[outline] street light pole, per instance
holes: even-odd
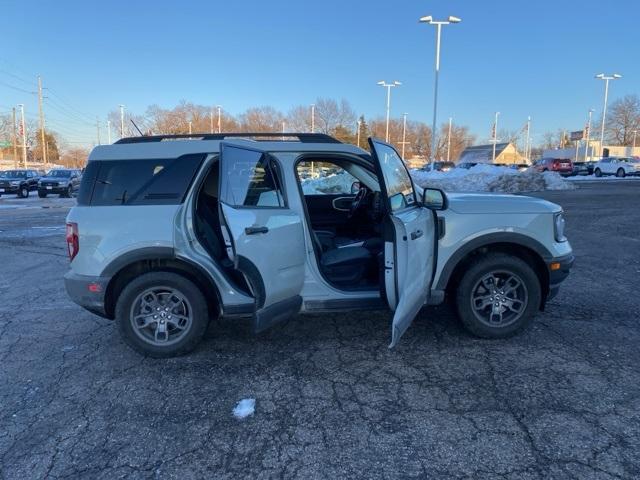
[[[311,104],[311,133],[315,133],[315,104]]]
[[[495,117],[493,131],[493,146],[492,163],[495,163],[496,156],[497,134],[498,123],[498,119],[500,112],[495,112]]]
[[[606,75],[602,73],[595,76],[595,78],[605,81],[605,88],[603,110],[601,127],[600,142],[600,149],[601,157],[604,153],[604,146],[603,148],[604,136],[605,124],[607,105],[608,97],[609,81],[618,79],[623,77],[620,74]]]
[[[24,104],[19,104],[16,106],[20,107],[21,113],[21,125],[22,135],[23,163],[23,167],[26,168],[27,166],[27,157],[26,134],[27,136],[26,130],[25,123]]]
[[[636,138],[637,130],[633,130],[633,144],[632,148],[635,149],[636,147]],[[633,152],[634,153],[632,149],[632,154],[633,156]]]
[[[377,84],[387,89],[386,112],[386,130],[385,141],[389,143],[389,132],[390,110],[391,88],[396,87],[402,85],[402,83],[398,81],[394,81],[391,83],[387,83],[384,81],[378,81]]]
[[[121,104],[119,105],[120,111],[120,135],[122,139],[124,136],[124,111],[125,105]]]
[[[585,163],[587,160],[588,155],[589,151],[590,135],[591,125],[592,119],[593,109],[589,109],[588,114],[588,119],[586,131],[586,139],[584,158]]]
[[[407,113],[403,113],[403,122],[402,143],[402,159],[405,160],[405,155],[406,135],[406,127]]]
[[[218,118],[217,126],[218,132],[216,133],[220,134],[221,132],[221,107],[219,104],[217,107]]]
[[[436,42],[435,65],[434,101],[433,117],[431,137],[431,162],[435,161],[437,113],[438,88],[440,64],[440,57],[441,35],[442,26],[461,22],[460,18],[453,16],[449,16],[447,20],[443,21],[435,21],[432,16],[426,16],[419,19],[420,23],[426,23],[436,26]]]
[[[360,147],[361,126],[362,121],[359,119],[358,118],[357,125],[357,146]]]
[[[447,142],[447,162],[451,161],[450,160],[450,151],[451,143],[452,123],[452,117],[449,117],[448,133]]]
[[[109,120],[107,120],[107,128],[108,140],[108,144],[110,144],[112,143],[111,136],[111,121]]]
[[[189,134],[192,134],[192,121],[190,121],[189,120],[188,125]]]

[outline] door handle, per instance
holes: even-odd
[[[245,234],[247,235],[251,235],[263,233],[268,233],[269,229],[268,227],[264,226],[253,226],[251,227],[246,227],[245,230]]]
[[[424,232],[421,230],[417,230],[411,233],[411,239],[414,240],[418,239],[419,238],[423,235]]]

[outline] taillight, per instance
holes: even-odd
[[[66,224],[66,240],[68,252],[69,257],[71,262],[75,257],[79,250],[79,240],[78,227],[77,223],[70,223],[72,222]]]

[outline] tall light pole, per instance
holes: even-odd
[[[406,129],[407,113],[403,113],[403,121],[402,142],[402,155],[403,162],[405,159],[405,155],[406,135]]]
[[[360,147],[361,125],[362,122],[361,119],[358,119],[357,122],[357,146]]]
[[[437,109],[438,89],[438,85],[440,65],[441,30],[443,25],[447,25],[461,22],[460,18],[453,16],[449,16],[447,20],[439,21],[434,20],[432,16],[425,16],[418,19],[422,23],[426,23],[436,26],[436,43],[435,66],[434,102],[431,142],[431,162],[435,161],[436,137]]]
[[[221,105],[217,105],[218,121],[217,127],[218,131],[217,133],[220,134],[221,132]]]
[[[312,104],[310,105],[311,109],[311,133],[314,133],[315,131],[315,104]]]
[[[606,113],[607,107],[608,95],[609,81],[618,79],[623,77],[620,74],[606,75],[602,73],[595,76],[595,78],[605,81],[605,88],[603,110],[601,127],[600,142],[600,154],[603,155],[604,153],[604,146],[603,148]]]
[[[213,107],[210,111],[210,133],[213,134],[214,132],[214,121],[213,117],[214,117]]]
[[[633,139],[632,148],[635,149],[636,147],[636,140],[637,130],[634,130],[632,131],[633,135]],[[634,153],[632,149],[632,156],[633,154]]]
[[[120,135],[122,139],[124,136],[124,111],[125,105],[121,104],[119,105],[120,111]]]
[[[110,144],[112,143],[111,136],[111,121],[109,120],[107,120],[107,130],[108,140],[108,144]]]
[[[26,137],[27,135],[25,123],[24,104],[19,104],[16,106],[20,107],[21,115],[21,125],[22,135],[23,163],[23,167],[26,168],[27,166],[27,154]]]
[[[590,136],[591,125],[592,119],[592,115],[594,111],[593,109],[589,109],[588,114],[588,118],[586,132],[585,131],[586,135],[585,141],[586,139],[584,158],[585,163],[587,160],[589,150]]]
[[[188,130],[189,134],[192,134],[192,121],[189,121],[188,124]]]
[[[447,162],[451,161],[450,160],[451,137],[452,129],[452,117],[449,117],[448,128],[447,147]]]
[[[386,132],[385,141],[389,143],[389,132],[390,110],[391,88],[396,87],[402,85],[400,81],[394,81],[391,83],[387,83],[384,81],[378,81],[377,84],[387,89],[386,112]]]
[[[493,128],[493,146],[492,163],[495,163],[496,156],[497,134],[498,122],[498,118],[500,114],[500,112],[495,112],[495,118]]]

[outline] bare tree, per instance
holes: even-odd
[[[636,95],[627,95],[612,103],[607,113],[607,119],[605,127],[605,134],[608,141],[619,145],[626,146],[632,145],[634,132],[640,130],[640,98]]]
[[[285,119],[284,115],[271,106],[263,106],[249,109],[239,116],[240,129],[245,132],[277,132],[282,131],[282,123]]]
[[[354,111],[347,100],[343,99],[338,103],[335,99],[318,98],[315,105],[316,123],[316,127],[318,131],[327,134],[333,134],[337,127],[341,127],[344,129],[351,130],[355,129],[356,119],[356,115]]]
[[[291,132],[311,132],[312,125],[311,118],[311,106],[300,105],[293,108],[288,112],[286,120],[287,124],[287,130]]]

